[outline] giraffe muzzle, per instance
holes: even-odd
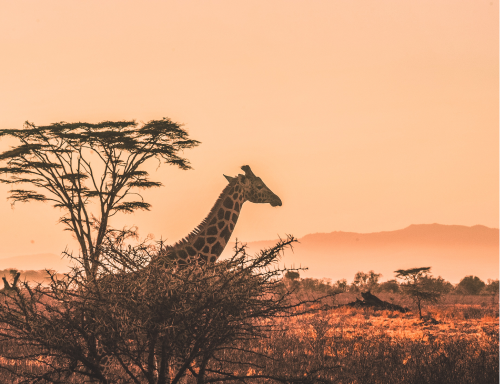
[[[273,207],[280,206],[282,206],[282,202],[280,198],[276,196],[276,198],[269,204]]]

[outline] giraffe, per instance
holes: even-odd
[[[4,283],[4,287],[0,290],[0,292],[5,292],[3,293],[8,294],[14,292],[19,292],[19,288],[17,284],[21,273],[16,270],[11,270],[10,272],[13,277],[13,281],[12,285],[9,284],[6,278],[7,277],[2,277],[3,283]]]
[[[168,246],[160,252],[153,258],[152,262],[159,262],[163,264],[172,264],[183,265],[196,262],[204,263],[208,262],[213,263],[218,259],[228,242],[237,222],[243,203],[247,201],[255,203],[268,203],[273,207],[282,205],[280,198],[269,189],[259,177],[255,176],[248,164],[241,167],[245,174],[234,177],[224,175],[229,183],[224,189],[206,218],[187,236],[172,246]]]
[[[268,203],[273,207],[282,205],[281,199],[270,190],[259,177],[255,176],[248,164],[241,167],[245,174],[240,174],[234,177],[224,175],[228,182],[207,216],[189,235],[173,245],[165,247],[150,259],[149,267],[154,266],[166,267],[170,266],[179,267],[185,265],[198,263],[202,264],[215,262],[221,254],[228,242],[237,222],[242,206],[245,201],[256,203]],[[111,369],[112,365],[108,359],[110,355],[98,341],[96,347],[100,360],[97,365],[105,372]],[[157,369],[156,359],[153,363]],[[148,271],[147,267],[141,271]]]

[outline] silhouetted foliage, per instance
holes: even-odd
[[[495,295],[495,294],[498,295],[499,293],[499,282],[498,278],[497,280],[488,279],[488,284],[484,287],[482,292],[480,293]]]
[[[480,293],[486,285],[481,279],[476,276],[474,276],[470,275],[463,278],[460,282],[457,287],[457,289],[460,293],[472,295],[476,295]]]
[[[400,292],[400,288],[399,283],[395,280],[393,279],[379,284],[376,290],[376,291],[381,292],[385,291],[388,292],[396,293]]]
[[[355,292],[366,291],[376,290],[378,283],[379,278],[383,275],[377,274],[372,270],[367,273],[361,272],[356,273],[352,284],[349,291]]]
[[[346,292],[347,290],[347,285],[348,287],[347,280],[345,279],[340,279],[335,282],[334,287],[335,291],[340,292],[338,293]]]
[[[422,267],[420,268],[415,268],[403,270],[403,269],[395,271],[397,277],[403,279],[405,282],[400,286],[406,294],[411,297],[417,306],[420,318],[422,318],[422,302],[436,302],[443,293],[437,290],[438,287],[428,275],[430,272],[431,267]]]
[[[66,382],[74,379],[91,380],[101,383],[178,383],[184,376],[192,376],[200,383],[230,379],[246,383],[258,378],[282,382],[287,380],[300,381],[300,377],[282,376],[266,370],[266,364],[276,360],[276,356],[259,349],[260,342],[274,333],[284,332],[287,327],[286,319],[322,309],[310,307],[322,299],[302,299],[291,291],[282,288],[281,276],[288,270],[277,268],[275,264],[284,248],[296,241],[292,236],[253,257],[246,254],[245,247],[237,244],[233,257],[213,264],[198,265],[192,264],[176,269],[153,263],[144,266],[159,249],[145,242],[131,248],[127,244],[128,234],[116,230],[103,242],[102,258],[96,282],[85,280],[83,270],[75,270],[61,280],[54,276],[50,288],[23,286],[23,290],[3,299],[0,310],[0,344],[11,343],[24,347],[0,352],[2,368],[24,379]],[[38,369],[23,370],[20,365],[9,364],[15,360],[29,360],[38,365]],[[264,370],[259,374],[248,374],[249,368]]]
[[[284,284],[290,289],[298,291],[299,290],[303,293],[308,293],[312,294],[317,293],[325,294],[333,296],[339,293],[346,291],[347,283],[345,279],[339,280],[333,285],[329,279],[303,278],[301,280],[299,273],[296,271],[290,271],[285,274]]]
[[[445,280],[440,276],[436,278],[432,276],[428,275],[423,275],[420,282],[423,288],[428,291],[437,292],[441,294],[446,294],[451,292],[454,290],[454,286],[449,282]]]
[[[330,282],[323,279],[306,278],[301,280],[301,288],[305,291],[317,292],[324,293],[334,293],[334,288],[330,283]]]
[[[300,273],[296,271],[288,271],[285,273],[285,277],[286,279],[295,280],[300,278]]]
[[[188,138],[188,133],[178,124],[165,118],[161,120],[153,120],[139,126],[135,121],[107,121],[96,124],[82,123],[57,123],[46,126],[37,126],[26,121],[24,129],[0,129],[0,137],[14,137],[21,143],[0,154],[0,160],[7,162],[0,170],[0,181],[15,186],[8,197],[12,202],[49,201],[65,212],[60,221],[73,233],[79,243],[86,278],[96,278],[100,257],[100,251],[111,217],[120,212],[131,213],[139,209],[149,210],[150,206],[136,190],[162,186],[160,182],[149,180],[149,174],[141,167],[150,159],[156,159],[159,164],[163,163],[175,165],[182,169],[190,169],[189,161],[178,155],[182,150],[196,146],[199,142]],[[91,203],[97,203],[97,209],[91,210]]]

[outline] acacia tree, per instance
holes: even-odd
[[[417,306],[419,313],[419,317],[422,318],[422,313],[421,309],[423,301],[436,302],[443,292],[438,289],[439,285],[435,284],[429,275],[431,267],[420,267],[422,268],[402,269],[395,271],[397,278],[401,278],[405,281],[401,286],[406,294],[411,297],[414,302]]]
[[[13,202],[48,201],[65,211],[60,220],[75,236],[79,244],[81,253],[79,259],[83,266],[86,279],[95,280],[101,253],[101,246],[106,235],[110,218],[120,212],[131,213],[139,209],[149,210],[150,206],[136,190],[162,186],[160,182],[150,180],[148,172],[142,168],[147,160],[155,159],[160,163],[175,165],[184,170],[191,169],[189,161],[179,155],[182,150],[196,146],[201,142],[189,138],[187,131],[165,117],[140,125],[134,121],[107,121],[96,124],[84,123],[57,123],[46,126],[37,126],[27,121],[22,129],[0,129],[0,137],[13,137],[21,143],[0,154],[0,161],[7,163],[0,170],[0,182],[15,185],[20,184],[22,189],[12,189],[8,198]],[[94,211],[90,203],[96,203]]]

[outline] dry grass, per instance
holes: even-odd
[[[287,323],[287,331],[275,334],[261,343],[259,350],[271,354],[274,360],[261,361],[261,368],[254,368],[246,373],[256,375],[270,373],[289,379],[289,383],[295,382],[299,376],[304,383],[347,383],[351,384],[378,383],[382,384],[399,383],[417,384],[422,383],[450,384],[469,383],[499,383],[498,297],[472,296],[456,296],[446,297],[437,304],[425,307],[424,313],[431,315],[425,320],[420,320],[416,314],[341,307],[313,315],[305,315]],[[412,303],[403,296],[391,294],[379,294],[380,299],[412,308]],[[354,302],[356,295],[347,293],[337,296],[336,304]],[[244,374],[245,367],[235,367],[235,373]],[[255,379],[255,383],[268,383],[267,379]]]
[[[477,296],[473,297],[449,295],[437,304],[425,307],[425,312],[438,322],[420,320],[415,314],[343,307],[311,315],[303,315],[285,323],[286,331],[273,334],[253,346],[255,351],[267,354],[271,359],[256,358],[253,366],[237,364],[229,368],[236,374],[252,376],[265,375],[279,376],[292,382],[315,383],[347,383],[351,384],[378,383],[382,384],[401,383],[415,384],[424,383],[454,384],[467,383],[499,383],[498,337],[499,325],[498,297]],[[379,294],[380,299],[411,307],[411,303],[401,296],[390,294]],[[23,362],[12,362],[8,363],[20,365],[29,370],[36,370],[40,363],[35,361]],[[354,295],[344,294],[337,297],[339,303],[353,301]],[[247,382],[262,383],[273,382],[268,379],[255,377]],[[184,383],[195,383],[194,378],[185,378]],[[0,349],[16,347],[12,345],[0,345]],[[78,383],[78,380],[67,379],[67,383]],[[5,379],[9,382],[16,383],[15,379]]]
[[[489,305],[440,304],[427,308],[437,323],[419,320],[414,314],[343,307],[318,315],[303,316],[293,324],[289,324],[289,332],[269,340],[278,355],[283,356],[282,362],[274,367],[275,371],[281,370],[285,376],[287,370],[295,375],[304,375],[304,381],[314,382],[361,383],[498,383],[498,347],[498,304],[491,305],[491,298],[485,298]]]

